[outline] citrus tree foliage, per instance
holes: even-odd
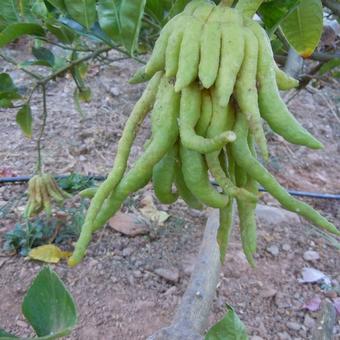
[[[0,73],[0,108],[19,107],[16,119],[25,136],[31,137],[33,119],[30,107],[30,100],[33,93],[48,82],[70,72],[76,85],[74,95],[75,103],[81,112],[79,101],[91,101],[91,89],[84,83],[88,63],[113,49],[117,49],[129,56],[136,58],[138,54],[146,52],[151,48],[161,29],[170,18],[181,12],[189,0],[73,0],[1,0],[0,5],[0,49],[23,36],[31,36],[34,41],[31,52],[33,57],[18,63],[1,52],[1,56],[32,76],[36,81],[26,93],[21,93],[17,88],[18,84],[14,84],[9,74]],[[279,29],[291,45],[303,56],[309,56],[318,44],[322,31],[322,5],[320,0],[276,0],[263,2],[258,11],[262,21],[280,52],[287,53],[283,45],[277,41],[275,34]],[[34,66],[43,66],[51,72],[47,78],[35,73]],[[64,49],[65,53],[56,56],[51,50],[51,43]],[[263,1],[242,1],[248,6]]]

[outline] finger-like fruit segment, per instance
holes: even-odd
[[[259,43],[259,59],[257,77],[258,81],[259,99],[259,104],[261,116],[266,120],[273,131],[274,131],[291,143],[306,146],[315,149],[323,148],[323,144],[310,134],[307,130],[303,128],[288,109],[280,96],[276,82],[276,77],[274,69],[272,51],[266,33],[258,23],[252,21],[248,21],[248,25],[252,30],[257,38]]]
[[[200,38],[203,24],[199,19],[192,18],[187,25],[187,29],[185,30],[180,49],[177,75],[176,76],[175,91],[179,92],[187,86],[188,86],[197,78],[200,52]]]
[[[215,83],[217,76],[220,64],[221,46],[221,34],[220,23],[209,21],[204,25],[201,38],[200,53],[199,74],[199,78],[204,88],[210,88]]]
[[[274,70],[275,70],[277,86],[278,86],[279,90],[284,90],[282,91],[290,90],[299,86],[299,81],[296,79],[290,76],[280,69],[274,61]]]
[[[237,79],[234,92],[236,100],[242,113],[246,115],[249,126],[251,131],[255,137],[256,142],[260,149],[264,160],[268,161],[268,151],[266,139],[258,106],[258,97],[256,81],[258,58],[258,43],[256,38],[250,29],[244,29],[245,45],[243,62],[239,73]]]

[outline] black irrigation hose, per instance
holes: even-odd
[[[319,199],[340,200],[340,194],[327,194],[311,192],[298,191],[294,190],[287,190],[292,196],[305,197],[315,198]],[[3,184],[19,184],[24,182],[28,182],[31,177],[29,176],[20,176],[16,177],[4,177],[0,178],[0,185]],[[90,180],[103,181],[107,178],[104,176],[84,176],[82,177],[86,178]],[[61,175],[59,176],[55,176],[55,179],[61,179],[69,177],[69,175]],[[267,191],[260,187],[259,191],[263,192]],[[212,184],[217,185],[213,180]]]

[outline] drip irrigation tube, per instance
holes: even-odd
[[[293,190],[287,190],[292,196],[305,197],[320,199],[336,200],[340,200],[340,194],[333,194],[323,193],[309,192]],[[4,177],[0,178],[0,185],[3,184],[18,184],[26,182],[28,182],[31,177],[29,176],[20,176],[16,177]],[[82,177],[86,178],[90,180],[103,181],[107,178],[104,176],[84,176]],[[58,176],[55,176],[55,179],[61,179],[69,177],[69,175],[62,175]],[[267,191],[260,187],[259,191],[263,192]],[[212,184],[217,185],[214,181]]]

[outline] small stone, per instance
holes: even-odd
[[[289,328],[291,330],[296,331],[300,330],[301,326],[299,323],[293,322],[287,322],[287,328]]]
[[[127,279],[130,285],[133,286],[135,285],[135,281],[133,275],[131,275],[131,274],[127,276]]]
[[[337,298],[337,291],[333,290],[329,290],[331,291],[327,291],[323,294],[327,297],[333,299]]]
[[[80,162],[85,161],[88,159],[84,156],[82,155],[81,155],[79,157],[79,161],[82,161]]]
[[[277,294],[277,290],[271,287],[265,287],[265,288],[262,293],[261,296],[264,298],[269,298],[273,297]]]
[[[305,252],[304,252],[303,256],[304,260],[313,262],[314,261],[319,260],[320,258],[320,257],[319,253],[315,251],[310,250]]]
[[[177,283],[179,279],[179,273],[178,269],[174,268],[167,268],[169,269],[163,268],[158,268],[154,270],[154,273],[161,277],[170,282]]]
[[[114,87],[113,86],[110,90],[110,92],[112,95],[113,96],[119,96],[121,93],[119,89],[120,88]]]
[[[265,340],[261,337],[256,335],[251,337],[250,336],[250,340]]]
[[[22,328],[27,328],[28,326],[26,322],[19,320],[17,320],[16,323],[16,325]]]
[[[130,247],[126,247],[128,248],[123,249],[122,254],[123,257],[129,257],[134,251],[134,249]]]
[[[306,315],[304,319],[304,324],[307,328],[312,329],[314,328],[315,324],[315,320],[307,314]]]
[[[134,277],[139,278],[141,278],[143,275],[141,271],[139,270],[134,270],[133,273]]]
[[[291,308],[291,304],[289,298],[281,292],[279,290],[275,296],[274,300],[277,307],[281,309],[290,308]]]
[[[122,213],[118,213],[112,217],[109,222],[110,227],[119,232],[125,235],[130,236],[144,235],[148,233],[150,231],[149,230],[146,224],[139,219],[138,219],[136,215],[127,213],[127,214]]]
[[[279,247],[276,245],[272,245],[266,248],[267,252],[268,252],[275,257],[279,255]]]
[[[283,244],[282,249],[285,251],[290,251],[291,250],[291,246],[288,244]]]
[[[177,291],[177,287],[175,286],[173,286],[169,288],[164,294],[165,296],[169,296],[174,295]]]
[[[98,260],[91,258],[90,258],[88,262],[88,267],[92,269],[98,264]]]
[[[292,339],[290,335],[286,332],[281,332],[283,333],[278,333],[278,336],[280,340],[290,340]]]
[[[256,214],[257,218],[265,223],[275,225],[281,224],[296,223],[300,223],[300,219],[299,219],[298,215],[280,208],[269,206],[259,204],[256,209]]]

